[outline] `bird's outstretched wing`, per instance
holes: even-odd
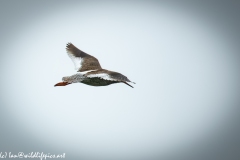
[[[74,64],[76,69],[80,72],[91,70],[96,70],[101,69],[100,63],[99,63],[98,59],[80,50],[71,43],[68,43],[66,47],[67,52],[69,57],[70,57]]]
[[[84,76],[91,78],[97,77],[103,79],[111,81],[115,81],[124,83],[128,85],[133,88],[134,87],[129,84],[126,82],[131,82],[128,78],[120,73],[106,70],[104,69],[103,69],[96,71],[92,71],[85,74]],[[133,81],[132,83],[134,83]]]

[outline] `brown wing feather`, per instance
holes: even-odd
[[[108,73],[110,77],[119,81],[131,82],[128,78],[120,73],[111,71],[107,71],[110,73]]]
[[[128,78],[120,73],[112,71],[111,71],[104,69],[99,69],[101,70],[93,71],[89,72],[84,75],[86,76],[93,77],[97,77],[102,78],[108,80],[123,82],[125,81],[126,82],[131,82]],[[108,75],[106,76],[102,75],[104,74]]]
[[[86,73],[85,76],[90,78],[97,77],[101,79],[104,79],[110,81],[121,82],[133,88],[134,88],[133,86],[126,82],[131,82],[128,78],[120,73],[106,70],[104,69],[100,69],[102,70],[93,71]],[[132,83],[134,83],[133,81]]]
[[[71,43],[68,43],[66,47],[67,52],[70,58],[71,58],[78,70],[78,72],[81,72],[89,70],[94,70],[101,69],[101,66],[97,58],[94,57],[82,51],[76,47]]]

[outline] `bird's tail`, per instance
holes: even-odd
[[[70,84],[72,83],[64,82],[60,82],[56,84],[55,83],[54,87],[59,86],[65,86]]]

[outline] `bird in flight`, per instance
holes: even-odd
[[[76,47],[71,43],[68,43],[66,47],[67,53],[73,62],[75,66],[75,69],[77,69],[77,73],[71,76],[67,76],[62,78],[62,82],[60,82],[54,85],[55,86],[65,86],[74,83],[82,83],[93,86],[105,86],[116,83],[123,83],[133,88],[129,83],[130,82],[135,84],[136,83],[132,82],[125,76],[120,73],[107,70],[102,68],[97,58],[94,57],[82,51]]]

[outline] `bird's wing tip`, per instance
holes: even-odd
[[[128,83],[124,81],[122,81],[122,82],[131,87],[134,88],[133,86]]]

